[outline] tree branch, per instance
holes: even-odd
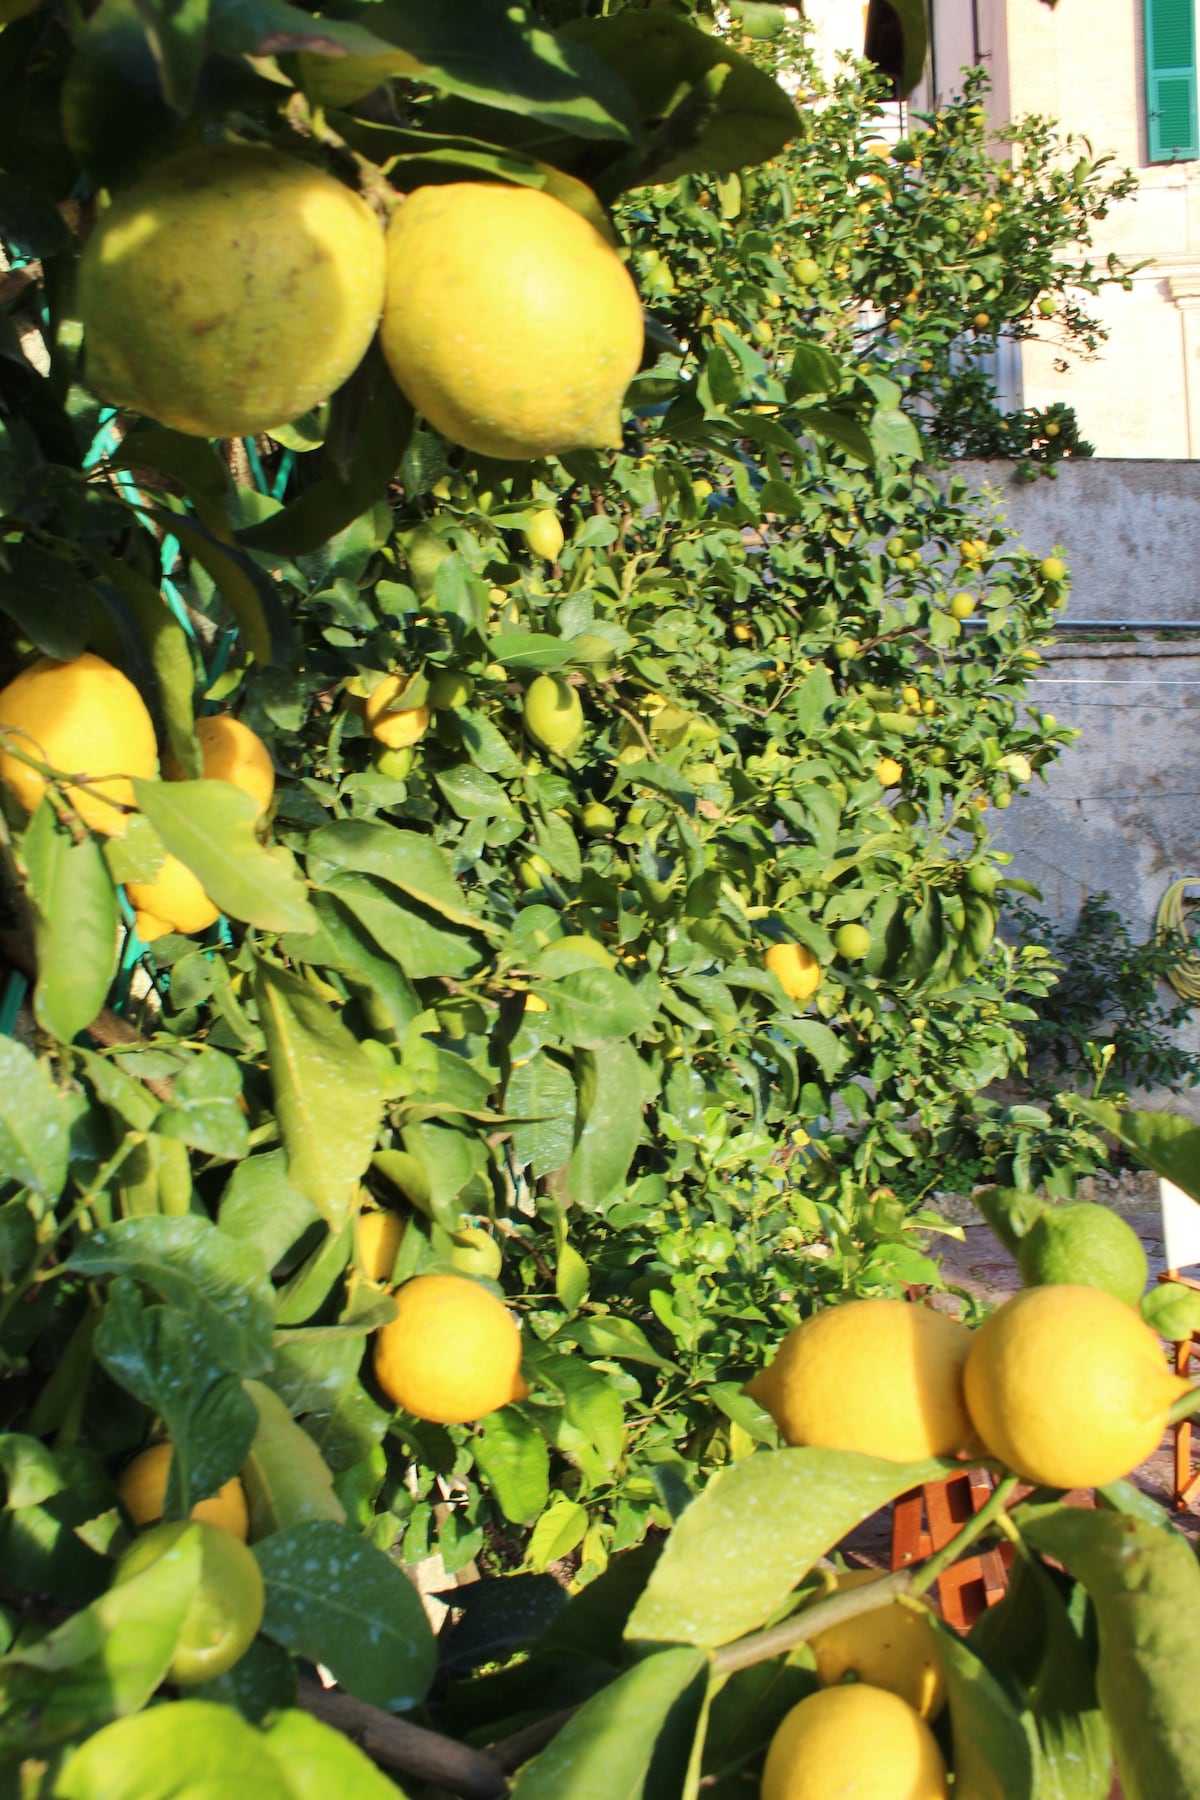
[[[300,1680],[298,1699],[302,1708],[352,1739],[375,1762],[398,1773],[436,1783],[466,1800],[505,1800],[509,1784],[499,1762],[486,1752],[481,1752],[395,1717],[349,1695],[325,1689],[310,1679]]]

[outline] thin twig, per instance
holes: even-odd
[[[727,1675],[789,1652],[831,1626],[872,1611],[912,1591],[916,1571],[905,1568],[858,1588],[839,1592],[806,1608],[795,1616],[775,1626],[720,1648],[713,1655],[714,1675]]]
[[[581,1708],[577,1705],[553,1713],[542,1719],[534,1721],[488,1747],[487,1754],[507,1775],[513,1773],[549,1744]]]
[[[435,1783],[466,1800],[503,1800],[509,1791],[506,1775],[495,1758],[403,1720],[344,1693],[324,1689],[314,1680],[300,1679],[298,1697],[302,1708],[352,1739],[377,1764],[415,1778]]]

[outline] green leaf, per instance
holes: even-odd
[[[57,1199],[67,1179],[69,1114],[63,1100],[54,1087],[47,1069],[24,1045],[11,1038],[0,1036],[0,1166],[8,1179],[24,1184],[49,1199]]]
[[[191,1215],[175,1218],[156,1216],[123,1220],[88,1235],[77,1244],[67,1266],[86,1277],[128,1276],[148,1286],[200,1326],[210,1343],[220,1346],[222,1366],[236,1374],[257,1374],[270,1366],[273,1323],[273,1289],[255,1252],[224,1234],[204,1216]]]
[[[567,1340],[577,1343],[586,1356],[599,1360],[628,1360],[671,1371],[676,1366],[654,1349],[641,1328],[633,1321],[614,1314],[593,1314],[586,1317],[569,1320],[556,1335],[556,1341]]]
[[[50,257],[72,249],[72,235],[44,189],[14,175],[3,172],[0,176],[0,233],[8,243],[31,259]]]
[[[257,1412],[257,1426],[241,1471],[251,1518],[251,1534],[256,1540],[317,1518],[343,1525],[346,1521],[345,1510],[334,1491],[332,1475],[314,1442],[292,1417],[286,1405],[273,1390],[254,1380],[243,1385]]]
[[[505,1090],[505,1111],[514,1119],[513,1146],[515,1157],[537,1179],[567,1164],[573,1150],[576,1095],[575,1081],[570,1071],[543,1049],[518,1068],[514,1066]]]
[[[73,660],[86,649],[93,623],[101,608],[94,586],[63,558],[22,540],[5,550],[6,567],[0,569],[0,611],[8,615],[43,654],[65,661]]]
[[[308,866],[311,877],[323,885],[326,874],[338,870],[349,870],[376,876],[403,891],[420,904],[456,923],[486,934],[495,934],[497,930],[467,906],[444,851],[429,837],[379,823],[343,820],[319,828],[307,841]]]
[[[1200,1126],[1179,1114],[1123,1109],[1110,1102],[1073,1097],[1070,1106],[1100,1129],[1111,1134],[1146,1167],[1200,1201]]]
[[[237,1161],[248,1152],[249,1136],[248,1123],[239,1103],[242,1097],[242,1073],[233,1058],[207,1048],[187,1063],[174,1082],[172,1099],[156,1120],[155,1130],[214,1157]]]
[[[221,911],[267,931],[311,931],[316,921],[297,867],[285,851],[264,851],[256,836],[260,815],[256,800],[228,782],[207,780],[167,782],[133,781],[137,803],[158,832],[166,847],[192,870]]]
[[[177,537],[184,550],[204,568],[234,616],[251,655],[262,666],[285,664],[291,651],[293,638],[292,622],[273,581],[240,546],[233,545],[203,524],[199,518],[163,508],[147,507],[148,516]]]
[[[36,955],[38,974],[33,1007],[40,1027],[67,1044],[96,1018],[104,1006],[117,963],[117,907],[114,889],[99,841],[90,835],[78,841],[58,821],[49,800],[44,798],[36,809],[21,848],[36,916]]]
[[[531,1568],[540,1572],[567,1555],[581,1543],[587,1531],[588,1513],[583,1505],[560,1492],[553,1496],[546,1510],[538,1520],[526,1546],[525,1560]]]
[[[106,185],[116,185],[133,178],[147,153],[164,145],[179,121],[162,97],[158,71],[135,0],[103,0],[74,36],[74,52],[68,64],[62,90],[62,120],[67,143],[92,176]]]
[[[159,1706],[106,1726],[71,1755],[55,1785],[57,1800],[206,1800],[219,1794],[253,1794],[256,1800],[295,1800],[295,1790],[260,1734],[231,1708],[203,1700],[192,1699]]]
[[[707,1675],[707,1658],[697,1651],[681,1648],[662,1651],[639,1662],[590,1699],[560,1731],[549,1746],[522,1770],[512,1790],[512,1800],[628,1800],[656,1800],[647,1779],[661,1736],[673,1710],[693,1686],[699,1687]]]
[[[1191,1800],[1200,1793],[1200,1725],[1194,1701],[1200,1677],[1200,1642],[1193,1624],[1200,1606],[1200,1567],[1190,1546],[1177,1532],[1158,1530],[1136,1518],[1107,1510],[1092,1511],[1062,1506],[1042,1507],[1020,1517],[1021,1532],[1036,1549],[1060,1562],[1087,1589],[1096,1612],[1099,1633],[1098,1692],[1113,1737],[1125,1800],[1159,1800],[1167,1794]]]
[[[485,0],[444,0],[434,9],[419,0],[376,0],[369,16],[373,32],[395,47],[359,60],[302,58],[302,79],[310,97],[329,107],[356,99],[392,76],[418,80],[444,92],[557,128],[573,138],[630,141],[639,129],[627,92],[597,60],[564,39],[530,25],[527,15],[515,9],[499,11]]]
[[[917,461],[922,453],[920,435],[913,421],[898,407],[886,408],[880,407],[874,413],[866,430],[875,457],[881,461],[890,460]]]
[[[655,1010],[652,987],[638,987],[621,974],[593,963],[555,981],[544,989],[552,1026],[570,1043],[584,1049],[602,1050],[650,1028]]]
[[[409,983],[433,977],[454,978],[474,972],[483,958],[477,941],[460,926],[451,925],[397,889],[374,877],[347,871],[332,874],[325,878],[323,900],[334,902],[393,963],[402,982]],[[324,906],[320,912],[327,933],[335,931],[333,921]],[[383,995],[395,994],[394,983],[382,988]]]
[[[156,706],[165,724],[169,745],[185,774],[200,775],[200,755],[194,737],[193,697],[196,675],[187,635],[166,604],[157,587],[120,560],[92,552],[94,562],[128,607],[149,657],[154,677]]]
[[[627,85],[643,119],[653,122],[651,144],[629,173],[637,181],[666,181],[690,171],[724,173],[767,160],[786,144],[797,131],[798,118],[792,101],[775,82],[718,36],[709,36],[673,13],[630,9],[609,17],[572,21],[563,32],[610,66]]]
[[[538,1517],[549,1499],[549,1451],[545,1441],[525,1416],[515,1407],[504,1407],[482,1421],[470,1445],[477,1464],[506,1518],[518,1525],[531,1525]]]
[[[242,1162],[233,1172],[222,1196],[218,1213],[219,1228],[229,1236],[252,1246],[260,1257],[263,1271],[270,1271],[319,1217],[309,1201],[288,1181],[286,1154],[281,1150],[273,1150]]]
[[[568,1185],[572,1199],[586,1210],[596,1210],[622,1187],[642,1132],[642,1114],[645,1097],[645,1071],[640,1058],[631,1044],[618,1042],[607,1045],[602,1052],[584,1050],[577,1053],[578,1099],[575,1143],[569,1166]]]
[[[435,1645],[416,1588],[389,1557],[348,1530],[330,1521],[314,1521],[281,1531],[253,1546],[262,1570],[267,1595],[263,1631],[293,1653],[326,1666],[344,1689],[369,1703],[393,1711],[411,1707],[423,1698],[435,1669]]]
[[[1200,1331],[1200,1293],[1177,1282],[1171,1281],[1158,1284],[1143,1296],[1139,1306],[1142,1318],[1159,1336],[1176,1343],[1186,1341],[1195,1332]]]
[[[376,1800],[405,1800],[405,1790],[373,1764],[367,1755],[338,1730],[312,1717],[309,1713],[292,1709],[277,1713],[265,1730],[264,1741],[288,1779],[288,1800]]]
[[[958,1635],[935,1619],[930,1622],[937,1635],[939,1653],[946,1678],[954,1749],[955,1784],[971,1800],[1028,1800],[1033,1791],[1034,1757],[1021,1717],[999,1680]]]
[[[805,1447],[759,1452],[715,1476],[677,1522],[626,1630],[636,1641],[683,1642],[715,1647],[760,1627],[782,1605],[805,1574],[857,1524],[903,1492],[945,1472],[938,1462],[904,1465],[860,1455]]]
[[[383,1111],[383,1098],[374,1067],[346,1026],[304,980],[274,965],[256,958],[255,989],[278,1117],[288,1160],[288,1180],[337,1232],[348,1216],[356,1187],[370,1160]]]
[[[235,1374],[230,1373],[208,1332],[175,1306],[146,1306],[133,1282],[122,1279],[114,1281],[94,1341],[96,1355],[111,1377],[162,1418],[173,1447],[165,1506],[167,1517],[186,1517],[196,1502],[211,1495],[239,1471],[255,1432],[255,1413]]]

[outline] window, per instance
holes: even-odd
[[[1200,158],[1200,134],[1197,122],[1197,90],[1195,0],[1144,0],[1145,18],[1147,108],[1149,162],[1158,163]]]

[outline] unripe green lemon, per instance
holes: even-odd
[[[1037,303],[1037,310],[1042,317],[1050,317],[1055,313],[1057,303],[1051,296],[1042,296]]]
[[[518,878],[527,890],[539,889],[553,872],[551,865],[546,858],[536,851],[518,862]]]
[[[411,747],[392,749],[383,744],[378,744],[373,754],[372,763],[378,772],[393,780],[405,780],[411,770],[414,758],[414,753]]]
[[[474,682],[468,674],[454,670],[444,670],[435,675],[430,685],[429,704],[435,710],[460,710],[468,704],[474,692]]]
[[[990,898],[996,893],[997,877],[995,870],[987,863],[972,863],[967,868],[965,878],[968,889],[977,895]]]
[[[625,265],[592,223],[542,190],[492,183],[465,182],[423,186],[401,199],[387,232],[387,288],[380,342],[393,376],[408,398],[445,437],[492,457],[529,459],[579,448],[614,446],[621,442],[621,399],[640,362],[645,329],[639,296]]]
[[[438,532],[427,526],[419,526],[408,535],[404,544],[405,554],[413,589],[422,601],[429,600],[434,595],[437,569],[453,552],[453,547]]]
[[[544,509],[533,514],[523,534],[526,545],[531,553],[550,562],[557,562],[565,542],[565,535],[558,514],[551,509]]]
[[[603,836],[611,834],[616,828],[616,816],[612,809],[603,802],[593,801],[583,808],[581,819],[585,832],[593,836]]]
[[[523,709],[525,728],[534,741],[552,754],[567,757],[576,749],[583,735],[584,719],[578,691],[558,674],[544,673],[536,677],[525,694]]]
[[[257,1560],[243,1542],[218,1526],[196,1520],[158,1525],[140,1535],[119,1559],[113,1579],[114,1587],[132,1579],[175,1549],[187,1533],[200,1535],[200,1582],[183,1624],[167,1676],[179,1686],[190,1686],[218,1678],[238,1661],[253,1640],[262,1621],[264,1606],[263,1580]]]
[[[454,1233],[454,1247],[450,1254],[451,1264],[463,1274],[493,1280],[499,1277],[503,1264],[502,1252],[495,1238],[481,1226],[467,1226]]]
[[[1084,1202],[1058,1203],[1041,1214],[1018,1244],[1017,1258],[1023,1280],[1028,1288],[1056,1284],[1075,1284],[1103,1290],[1135,1307],[1141,1298],[1148,1276],[1147,1256],[1138,1235],[1128,1223],[1106,1206]]]
[[[292,420],[327,398],[355,369],[375,335],[384,295],[384,241],[378,220],[358,194],[310,163],[264,148],[228,145],[191,151],[159,164],[148,178],[123,191],[97,221],[79,267],[78,300],[85,331],[88,382],[104,400],[141,411],[178,430],[205,437],[246,436]]]
[[[790,273],[798,285],[806,287],[814,285],[821,278],[821,268],[819,263],[811,257],[796,259],[790,266]]]
[[[869,954],[871,946],[871,937],[869,932],[862,924],[855,922],[847,922],[841,926],[835,935],[834,944],[838,955],[847,960],[860,960]]]

